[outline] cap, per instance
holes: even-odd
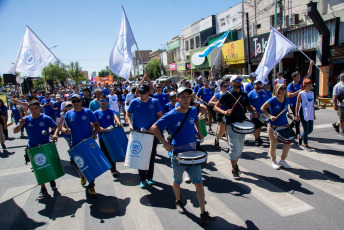
[[[138,91],[142,91],[149,92],[150,91],[150,87],[146,84],[142,84],[138,89]]]
[[[178,88],[177,93],[178,98],[179,96],[179,95],[183,93],[184,92],[188,92],[190,95],[194,92],[189,88],[183,87],[179,87],[181,88]]]
[[[71,99],[76,98],[81,99],[81,96],[79,94],[75,94],[74,95],[73,94],[71,98],[73,98]]]
[[[202,80],[203,78],[203,76],[200,76],[196,79],[198,80]]]
[[[169,97],[173,97],[176,96],[176,92],[175,91],[171,91],[173,92],[170,92]]]
[[[241,78],[240,75],[235,75],[231,77],[230,82],[232,83],[234,81],[238,78],[242,79]]]
[[[253,83],[253,85],[254,85],[260,82],[261,83],[263,83],[259,80],[255,80]]]
[[[344,78],[344,73],[342,73],[338,76],[341,78]]]
[[[69,94],[65,94],[64,97],[69,97],[70,95]]]
[[[249,74],[249,77],[257,77],[258,75],[254,72],[253,72]]]
[[[70,101],[66,101],[65,104],[65,106],[72,105],[72,102]]]
[[[61,96],[62,95],[58,94],[56,95],[56,99],[61,98]]]

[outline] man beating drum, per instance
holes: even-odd
[[[65,115],[65,120],[61,129],[63,133],[67,134],[71,134],[71,142],[72,146],[75,146],[84,140],[92,136],[95,139],[97,139],[97,135],[100,129],[100,125],[92,111],[88,109],[82,107],[81,95],[75,93],[72,97],[73,110],[68,111]],[[88,187],[88,191],[91,196],[95,196],[96,194],[94,181],[90,181]],[[71,162],[77,170],[77,171],[81,178],[81,185],[86,185],[86,179],[81,173],[77,167],[73,159],[71,157]],[[91,123],[93,123],[95,127],[94,131],[92,131]]]
[[[192,90],[184,87],[182,87],[177,90],[177,95],[180,106],[167,113],[161,118],[151,127],[150,132],[154,134],[162,143],[164,147],[169,153],[171,157],[171,163],[173,170],[173,190],[177,201],[175,202],[178,212],[182,214],[185,213],[184,205],[180,197],[180,185],[183,180],[183,174],[185,170],[189,175],[196,188],[196,193],[201,211],[200,217],[201,219],[201,223],[204,224],[215,220],[215,217],[210,217],[208,212],[205,209],[205,197],[202,179],[202,172],[201,165],[189,166],[179,165],[175,157],[175,154],[196,149],[195,126],[196,124],[197,134],[200,139],[204,139],[200,131],[200,126],[198,118],[197,109],[194,107],[189,107],[190,105]],[[165,140],[160,131],[165,129],[167,126],[172,136],[172,145]]]
[[[58,138],[58,134],[59,130],[57,125],[54,120],[50,117],[44,114],[40,114],[40,103],[36,100],[32,100],[29,104],[30,115],[20,119],[20,123],[14,128],[14,133],[18,133],[22,127],[25,128],[28,135],[28,148],[34,148],[40,145],[46,144],[50,142],[49,139],[49,128],[54,129],[53,141],[57,142]],[[39,198],[44,197],[48,192],[46,188],[44,182],[41,186],[41,189],[39,194]],[[56,184],[55,180],[51,180],[50,183],[51,188],[54,190],[56,189]]]

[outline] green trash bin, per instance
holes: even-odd
[[[38,184],[42,184],[56,179],[63,176],[65,174],[59,157],[55,143],[53,142],[42,145],[32,148],[26,150],[29,155],[32,167]]]
[[[205,138],[207,136],[207,132],[206,127],[204,120],[205,119],[200,119],[199,124],[200,122],[200,129],[201,133]]]

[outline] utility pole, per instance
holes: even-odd
[[[249,18],[248,13],[246,13],[246,17],[247,31],[247,36],[248,52],[248,63],[247,61],[248,75],[251,71],[250,56],[250,41],[249,26]]]

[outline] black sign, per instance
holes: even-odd
[[[264,34],[252,37],[250,37],[250,62],[252,63],[256,62],[260,62],[262,58],[265,51],[270,33],[269,32]],[[245,60],[247,60],[248,54],[248,49],[245,49]],[[245,39],[245,47],[247,47],[247,39]]]

